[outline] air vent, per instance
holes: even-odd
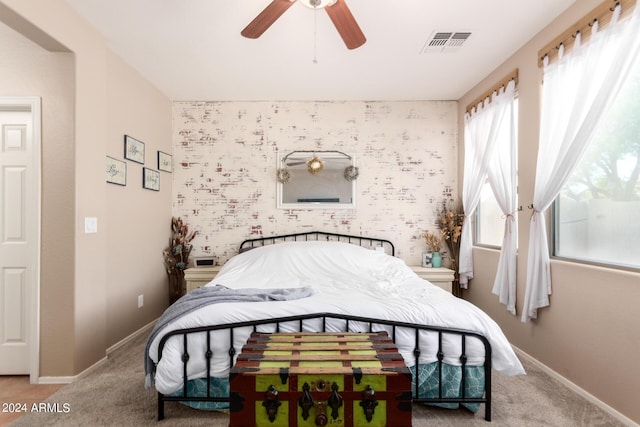
[[[471,32],[451,32],[435,31],[422,48],[420,53],[437,52],[443,52],[451,50],[456,50],[462,47],[471,35]]]
[[[452,37],[453,33],[447,32],[437,32],[428,42],[428,47],[430,48],[434,47],[435,48],[445,47],[446,44],[448,40]]]

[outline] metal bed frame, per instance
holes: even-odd
[[[491,421],[491,347],[486,337],[474,332],[459,329],[438,327],[338,314],[324,313],[312,314],[217,325],[175,330],[164,335],[159,344],[158,359],[162,358],[163,349],[168,339],[174,336],[181,336],[183,344],[182,362],[183,366],[183,392],[181,396],[166,396],[158,391],[158,420],[164,419],[164,403],[168,401],[215,402],[230,402],[230,396],[222,397],[212,397],[209,379],[213,353],[211,349],[211,332],[224,329],[228,329],[231,346],[227,351],[229,358],[229,367],[232,368],[237,351],[233,346],[233,337],[235,328],[253,327],[254,332],[258,331],[258,325],[275,325],[276,334],[280,329],[281,324],[287,322],[298,322],[298,332],[304,331],[304,321],[322,319],[322,332],[326,332],[325,328],[327,319],[339,319],[344,320],[344,332],[350,332],[350,322],[362,322],[368,325],[368,332],[379,332],[374,326],[388,326],[392,327],[391,338],[395,343],[395,336],[397,328],[408,328],[413,330],[415,335],[415,346],[413,352],[415,359],[415,369],[413,373],[414,393],[413,403],[485,403],[485,420]],[[419,395],[418,380],[420,348],[420,331],[430,331],[438,334],[438,347],[437,351],[439,379],[438,398],[426,398]],[[207,348],[205,355],[207,368],[207,397],[193,397],[187,396],[187,366],[190,356],[187,347],[188,335],[196,333],[207,333]],[[462,350],[459,356],[462,377],[461,382],[462,397],[454,398],[443,397],[442,382],[442,367],[444,356],[442,349],[443,336],[448,334],[460,337]],[[469,337],[478,338],[483,344],[485,349],[484,374],[485,390],[484,397],[479,398],[465,396],[466,375],[466,342]]]
[[[385,250],[389,249],[390,256],[395,256],[395,248],[392,242],[384,239],[334,233],[317,231],[305,232],[283,235],[244,240],[240,245],[240,252],[257,247],[288,241],[335,241],[356,244],[359,246],[368,247],[362,244],[367,242],[370,248],[381,248]]]
[[[297,322],[297,332],[313,331],[305,326],[305,321],[316,321],[321,320],[322,330],[316,332],[326,332],[327,319],[342,320],[344,326],[342,332],[352,332],[350,326],[355,322],[367,325],[368,333],[380,332],[376,327],[386,326],[391,328],[390,337],[395,342],[397,328],[407,328],[413,331],[415,338],[413,353],[415,360],[415,368],[413,372],[414,394],[413,403],[437,404],[442,403],[485,403],[485,420],[491,421],[491,346],[487,338],[476,332],[453,328],[440,327],[333,313],[314,313],[301,315],[205,326],[175,330],[167,333],[160,340],[158,351],[158,361],[162,358],[163,350],[167,341],[174,336],[180,337],[183,344],[182,360],[183,388],[182,394],[169,396],[158,392],[158,420],[164,419],[164,404],[171,401],[186,402],[231,402],[231,396],[219,397],[211,397],[211,385],[209,380],[211,372],[211,360],[213,356],[211,335],[212,331],[228,330],[230,347],[227,351],[229,359],[229,369],[233,366],[237,349],[233,347],[235,329],[240,328],[252,327],[254,332],[258,332],[258,326],[275,325],[275,333],[280,332],[281,324],[287,323],[291,329],[291,322]],[[420,348],[420,331],[429,331],[437,334],[438,339],[437,358],[439,378],[437,398],[420,397],[418,380]],[[389,240],[313,231],[286,235],[246,240],[240,244],[241,250],[287,241],[314,240],[342,241],[363,246],[363,241],[373,247],[388,247],[392,256],[396,253],[393,245]],[[203,397],[187,396],[187,368],[190,357],[187,344],[189,335],[206,333],[207,349],[203,350],[206,362],[207,396]],[[448,335],[458,337],[461,341],[461,353],[458,357],[461,365],[461,396],[455,398],[443,397],[442,382],[442,366],[444,357],[443,346],[443,337]],[[478,339],[484,346],[484,397],[465,397],[467,374],[465,369],[467,365],[466,344],[468,338]]]

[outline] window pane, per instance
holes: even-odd
[[[580,163],[556,200],[555,231],[555,254],[559,256],[603,263],[640,267],[640,165],[639,161],[640,147],[640,61],[637,62],[626,83],[622,88],[612,108],[599,124],[594,137]]]
[[[488,180],[486,178],[482,190],[480,199],[476,213],[476,227],[475,244],[501,247],[504,235],[505,217],[494,195]],[[513,141],[509,145],[509,124],[508,120],[504,120],[500,134],[502,138],[498,143],[498,149],[503,150],[511,150],[511,156],[514,164],[513,166],[515,175],[514,179],[517,179],[517,167],[515,159],[517,158],[517,141]],[[518,100],[516,97],[513,107],[515,134],[517,136],[518,118]]]
[[[476,228],[477,232],[476,239],[477,244],[496,246],[501,246],[504,234],[504,216],[496,200],[488,181],[486,181],[483,186],[481,197],[477,210],[477,221]]]

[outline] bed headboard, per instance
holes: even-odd
[[[291,234],[244,240],[240,245],[240,252],[253,248],[288,241],[336,241],[354,244],[358,246],[376,248],[380,247],[384,249],[386,253],[395,256],[395,248],[391,241],[383,239],[360,236],[356,236],[333,233],[317,231],[306,232]]]

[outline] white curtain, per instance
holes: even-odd
[[[465,150],[462,201],[465,217],[461,234],[459,261],[460,284],[463,289],[467,287],[468,280],[473,279],[472,233],[471,218],[475,211],[479,202],[482,188],[489,166],[492,161],[497,139],[507,110],[513,99],[513,94],[515,83],[511,83],[499,93],[494,92],[490,100],[486,100],[470,114],[465,114],[464,127],[464,142]]]
[[[557,196],[587,147],[599,118],[610,105],[640,52],[640,7],[636,6],[631,19],[617,23],[621,6],[617,6],[610,25],[600,32],[595,22],[589,42],[581,46],[581,35],[577,35],[575,45],[570,53],[564,54],[561,47],[559,59],[551,64],[545,63],[542,95],[541,123],[532,214],[530,221],[530,234],[526,291],[521,320],[525,322],[537,316],[537,309],[548,306],[551,292],[551,280],[549,254],[544,213]]]
[[[517,245],[517,224],[516,215],[517,207],[516,170],[517,164],[515,146],[516,135],[515,86],[515,81],[511,80],[504,93],[506,106],[502,123],[496,136],[496,148],[488,170],[488,180],[498,204],[505,217],[504,233],[498,266],[492,292],[499,296],[499,302],[505,305],[510,314],[516,315],[516,267]]]

